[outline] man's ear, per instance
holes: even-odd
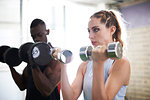
[[[46,31],[46,35],[49,35],[50,31],[48,28]]]
[[[111,26],[110,31],[112,35],[116,32],[116,27],[115,26]]]

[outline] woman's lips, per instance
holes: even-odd
[[[94,45],[97,43],[94,41],[91,42],[93,46]]]

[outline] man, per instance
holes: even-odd
[[[60,80],[61,67],[59,66],[61,65],[59,61],[53,60],[47,65],[45,66],[36,66],[31,62],[33,61],[28,61],[31,63],[28,63],[26,67],[24,69],[22,75],[21,75],[11,66],[9,67],[13,78],[15,82],[21,91],[27,89],[26,96],[26,100],[60,100],[60,96],[58,87],[57,85],[59,84]],[[47,39],[47,35],[49,35],[49,29],[46,29],[46,27],[45,22],[40,19],[34,19],[31,24],[30,28],[31,36],[34,42],[43,42],[48,43]],[[53,46],[49,43],[51,47]]]

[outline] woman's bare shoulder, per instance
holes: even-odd
[[[120,65],[124,64],[122,65],[126,64],[124,65],[130,65],[130,63],[127,57],[123,56],[121,59],[115,60],[115,63]]]

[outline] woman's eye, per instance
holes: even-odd
[[[93,32],[98,32],[99,30],[99,28],[95,28],[94,27]]]
[[[90,33],[90,30],[88,28],[88,33]]]

